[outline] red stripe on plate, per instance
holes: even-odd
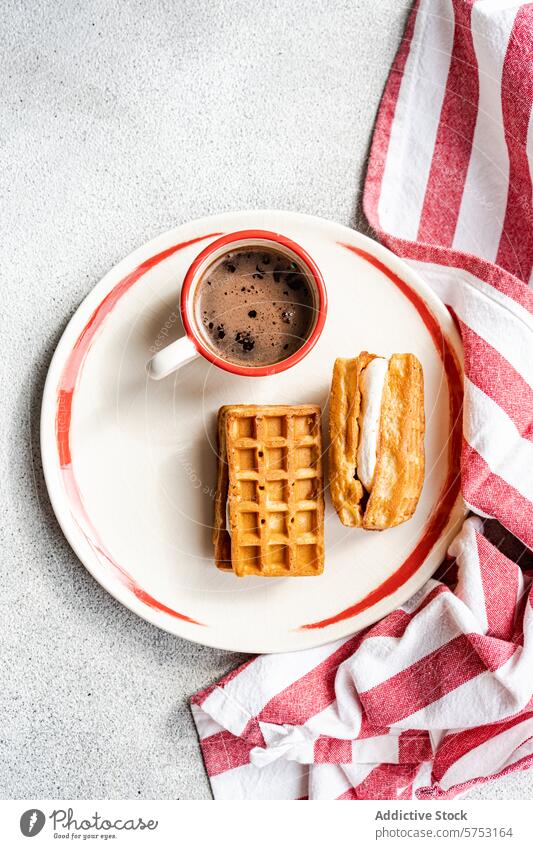
[[[221,234],[211,233],[177,244],[151,257],[143,262],[116,284],[93,312],[74,345],[64,365],[57,391],[56,416],[56,440],[59,462],[64,486],[72,517],[94,552],[99,559],[103,558],[113,568],[122,584],[128,588],[134,596],[147,606],[184,621],[199,625],[203,624],[188,616],[165,605],[139,586],[129,573],[115,561],[100,538],[85,508],[73,469],[70,442],[70,432],[72,417],[72,407],[75,393],[86,357],[95,338],[106,319],[123,296],[142,276],[161,262],[181,250],[196,243]]]
[[[80,334],[67,359],[59,382],[58,393],[58,411],[56,417],[56,428],[61,467],[71,462],[69,434],[70,429],[72,400],[76,384],[79,379],[84,361],[95,337],[105,320],[125,293],[145,274],[161,262],[179,251],[196,243],[221,234],[214,233],[192,239],[169,248],[151,257],[142,263],[115,285],[94,311]]]
[[[351,245],[339,243],[344,247],[353,252],[375,267],[391,280],[417,310],[429,333],[442,361],[447,382],[450,401],[449,466],[447,476],[436,506],[417,545],[397,570],[378,587],[366,596],[349,607],[319,621],[302,625],[301,629],[311,629],[322,628],[354,616],[373,606],[402,587],[419,569],[448,524],[450,513],[460,493],[460,451],[462,435],[462,416],[463,384],[461,372],[452,348],[436,319],[421,296],[411,289],[409,285],[374,256]]]

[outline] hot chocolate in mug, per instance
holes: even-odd
[[[155,379],[164,378],[199,355],[218,367],[241,376],[258,377],[279,373],[301,361],[315,345],[324,327],[327,309],[327,294],[320,270],[308,253],[294,241],[278,233],[260,230],[244,230],[225,235],[215,240],[199,253],[186,273],[181,290],[180,311],[186,335],[155,354],[148,364],[148,374]]]

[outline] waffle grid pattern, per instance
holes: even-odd
[[[272,407],[264,413],[229,412],[227,418],[227,434],[228,456],[231,451],[229,498],[233,569],[238,576],[251,575],[276,576],[321,574],[323,567],[323,508],[321,454],[320,410],[316,407],[278,408]]]

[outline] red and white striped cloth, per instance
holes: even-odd
[[[458,582],[450,585],[432,579],[407,603],[373,627],[350,638],[305,652],[257,657],[192,699],[192,709],[215,799],[369,799],[453,798],[480,782],[533,766],[533,580],[482,536],[480,519],[470,518],[450,548],[450,556],[457,558]],[[420,0],[414,7],[384,93],[373,141],[364,196],[365,214],[383,242],[414,266],[457,316],[465,350],[465,395],[461,486],[465,500],[476,514],[495,517],[531,549],[533,544],[533,296],[530,289],[533,261],[532,161],[533,157],[533,5],[499,0]]]

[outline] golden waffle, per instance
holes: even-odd
[[[226,508],[228,496],[228,485],[229,481],[227,460],[226,437],[226,412],[232,407],[224,406],[219,409],[217,424],[218,456],[217,482],[214,505],[214,524],[212,538],[215,550],[215,563],[218,568],[225,571],[231,571],[231,538],[226,523]]]
[[[355,359],[337,359],[334,367],[330,403],[330,484],[333,503],[342,523],[347,526],[380,530],[400,524],[412,516],[418,503],[424,480],[424,432],[425,428],[423,374],[420,362],[413,354],[395,354],[390,358],[383,392],[375,472],[372,491],[368,496],[357,477],[357,450],[359,438],[358,418],[361,400],[359,381],[361,372],[376,355],[363,352]]]
[[[360,504],[364,491],[362,485],[355,475],[359,434],[358,418],[361,398],[359,388],[359,376],[361,371],[373,357],[365,352],[354,359],[335,359],[330,396],[330,411],[329,420],[330,440],[329,459],[331,496],[336,510],[342,523],[347,526],[358,527],[362,525],[363,514]]]
[[[318,575],[324,570],[324,512],[321,452],[320,407],[315,405],[275,406],[238,405],[222,407],[219,413],[219,467],[215,505],[215,527],[213,535],[216,565],[225,570],[231,566],[237,576],[255,575],[272,577]],[[226,525],[226,501],[229,506],[229,529]]]

